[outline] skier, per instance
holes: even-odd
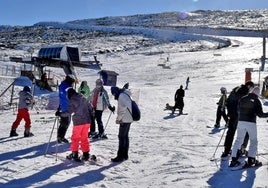
[[[181,85],[179,89],[176,91],[174,99],[175,100],[175,104],[172,111],[172,115],[175,111],[177,107],[179,110],[179,114],[182,114],[183,113],[184,103],[183,98],[185,95],[185,91],[183,90],[183,86]]]
[[[40,89],[43,90],[45,89],[49,91],[53,91],[49,85],[48,82],[47,74],[45,73],[44,72],[41,76],[41,85]]]
[[[81,84],[78,89],[78,93],[82,93],[86,99],[87,98],[88,98],[90,91],[90,89],[88,85],[87,86],[87,81],[82,81]]]
[[[75,77],[72,75],[70,74],[66,76],[64,82],[63,80],[59,86],[59,106],[58,110],[59,112],[63,112],[67,111],[68,107],[68,101],[66,91],[67,88],[72,87],[72,86],[75,81]],[[70,142],[65,138],[65,136],[71,120],[71,116],[66,116],[68,117],[60,117],[60,123],[57,134],[57,139],[58,143],[66,143]]]
[[[227,96],[226,95],[227,91],[225,87],[221,87],[221,89],[220,90],[222,95],[217,104],[218,105],[217,109],[216,118],[216,122],[214,126],[215,128],[219,128],[220,127],[220,123],[221,117],[223,117],[225,121],[226,122],[225,127],[228,127],[228,121],[229,121],[225,111],[226,105]]]
[[[248,94],[249,89],[253,88],[254,87],[254,83],[250,81],[244,84],[246,85],[243,84],[240,86],[234,88],[230,94],[227,99],[227,105],[226,103],[229,118],[228,129],[225,139],[224,146],[224,151],[221,156],[223,158],[227,157],[231,153],[231,149],[233,142],[234,136],[236,131],[238,120],[238,108],[237,110],[238,103],[241,98],[242,97]],[[248,134],[246,134],[243,145],[241,147],[241,155],[244,154],[246,146],[247,146],[248,138]]]
[[[232,158],[231,162],[229,166],[234,167],[240,165],[240,163],[238,160],[240,147],[247,132],[249,135],[250,143],[248,153],[248,159],[244,167],[255,166],[260,166],[263,164],[257,160],[256,159],[257,150],[258,146],[257,133],[256,120],[256,116],[261,117],[268,117],[268,113],[264,113],[262,109],[262,105],[258,97],[260,93],[260,89],[256,86],[249,94],[245,96],[240,99],[238,107],[239,113],[239,117],[237,129],[237,136],[232,149]]]
[[[103,112],[107,107],[113,112],[115,111],[115,107],[112,107],[110,104],[109,97],[106,90],[104,89],[103,84],[103,80],[101,79],[97,79],[96,82],[96,86],[92,92],[91,93],[88,99],[91,103],[93,105],[94,113],[94,118],[93,122],[96,119],[98,127],[98,133],[95,133],[95,123],[92,123],[92,126],[89,133],[90,137],[95,138],[100,138],[107,139],[107,135],[104,134],[104,130],[103,126],[102,117]]]
[[[28,112],[30,105],[31,107],[34,103],[33,97],[31,93],[31,89],[27,86],[24,86],[23,90],[19,92],[19,96],[18,113],[16,119],[13,123],[11,129],[10,133],[10,137],[17,136],[19,135],[16,133],[16,129],[17,129],[22,119],[24,119],[25,123],[25,127],[24,136],[25,137],[35,136],[30,131],[31,125],[31,121],[29,111]]]
[[[92,107],[91,105],[82,94],[78,93],[71,87],[67,89],[67,97],[69,101],[68,105],[68,109],[66,111],[62,112],[57,111],[55,115],[57,116],[64,117],[68,117],[72,114],[73,114],[72,118],[73,122],[73,129],[71,139],[71,143],[70,148],[72,152],[71,154],[67,156],[67,159],[72,159],[76,161],[80,161],[79,154],[79,149],[80,147],[83,153],[82,160],[89,160],[90,143],[88,138],[88,134],[90,126],[91,121]]]
[[[116,157],[111,159],[112,162],[121,162],[128,159],[129,141],[129,134],[130,126],[133,121],[131,113],[132,113],[131,98],[130,98],[128,90],[124,88],[125,89],[120,89],[117,87],[111,87],[111,92],[114,97],[115,100],[118,100],[118,107],[117,111],[116,124],[119,124],[119,132],[118,136],[119,140],[119,144],[118,148],[117,155]]]

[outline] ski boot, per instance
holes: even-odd
[[[220,126],[219,122],[218,124],[217,122],[214,126],[214,128],[219,128]]]
[[[58,137],[57,140],[58,143],[69,143],[69,141],[65,138]]]
[[[25,129],[24,133],[24,137],[30,137],[35,135],[29,131],[31,130],[29,129]]]
[[[78,155],[78,151],[73,151],[72,153],[66,156],[67,159],[76,161],[77,162],[81,162],[81,160]]]
[[[245,168],[249,167],[253,167],[262,166],[262,162],[259,161],[252,157],[248,157],[248,160],[243,167]]]
[[[104,139],[108,139],[107,135],[103,133],[100,135],[99,134],[99,138]]]
[[[125,159],[122,157],[118,156],[116,157],[111,159],[112,162],[123,162]]]
[[[84,161],[88,161],[90,156],[89,152],[83,152],[83,154],[81,160]]]
[[[242,163],[239,162],[237,157],[232,157],[232,160],[229,166],[230,167],[236,167],[240,165]]]
[[[95,138],[93,137],[99,134],[96,132],[89,132],[88,135],[89,138]]]
[[[221,160],[226,161],[224,160],[228,160],[230,155],[231,155],[231,151],[225,151],[225,149],[221,156]]]
[[[18,136],[17,132],[16,134],[16,129],[12,129],[10,132],[10,137]]]

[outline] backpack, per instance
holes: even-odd
[[[139,121],[141,117],[141,113],[139,108],[136,102],[133,100],[131,98],[127,93],[124,94],[128,95],[131,101],[132,113],[131,112],[128,108],[127,108],[129,112],[132,116],[133,121]]]
[[[243,85],[236,87],[232,90],[227,99],[226,104],[227,110],[229,115],[232,114],[237,114],[237,112],[238,108],[237,110],[239,99],[240,101],[240,98],[247,94],[248,91],[247,86]]]

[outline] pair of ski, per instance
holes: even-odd
[[[55,153],[51,153],[52,155],[64,162],[67,162],[81,164],[97,165],[101,165],[104,163],[95,155],[90,155],[90,158],[87,160],[83,160],[82,157],[78,157],[80,158],[77,160],[72,159],[74,158],[68,158],[68,156],[64,157],[60,155],[56,155]]]
[[[253,166],[249,165],[248,164],[248,163],[244,161],[244,163],[243,161],[240,165],[233,167],[229,167],[231,171],[244,170],[245,169],[254,168],[258,168],[262,166],[267,165],[267,163],[265,164],[264,165],[261,161],[260,163]]]
[[[235,171],[247,169],[255,168],[255,169],[260,167],[262,166],[266,166],[268,165],[268,161],[262,162],[259,164],[253,166],[249,165],[248,165],[246,161],[241,162],[238,166],[233,167],[229,167],[229,160],[227,159],[220,159],[221,163],[222,163],[219,167],[220,170],[223,171]],[[217,159],[211,159],[211,161],[215,161],[217,164]]]
[[[90,155],[90,158],[88,160],[84,160],[81,156],[79,159],[68,158],[68,157],[67,155],[66,160],[70,161],[71,162],[75,162],[81,164],[79,163],[84,164],[89,163],[91,165],[99,165],[101,163],[99,159],[97,159],[96,155]]]

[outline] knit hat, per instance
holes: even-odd
[[[256,94],[258,97],[260,94],[260,89],[257,85],[256,88],[255,86],[251,92],[252,93]]]
[[[247,86],[254,87],[254,83],[252,81],[248,81],[244,84]]]
[[[97,79],[96,82],[97,87],[98,86],[102,86],[103,84],[103,80],[101,79]]]
[[[222,94],[226,94],[227,93],[227,89],[225,87],[221,87],[220,90]]]
[[[65,79],[66,82],[70,85],[71,85],[75,82],[75,78],[72,74],[68,74]]]
[[[118,100],[120,93],[121,92],[123,91],[121,90],[117,87],[113,86],[112,88],[111,86],[111,92],[114,97],[115,100]]]
[[[66,89],[67,93],[67,98],[69,99],[77,92],[71,87],[70,87]]]
[[[24,86],[23,91],[30,92],[31,92],[31,90],[29,86]]]
[[[113,86],[112,88],[111,86],[111,91],[112,95],[119,95],[120,89],[117,87]]]

